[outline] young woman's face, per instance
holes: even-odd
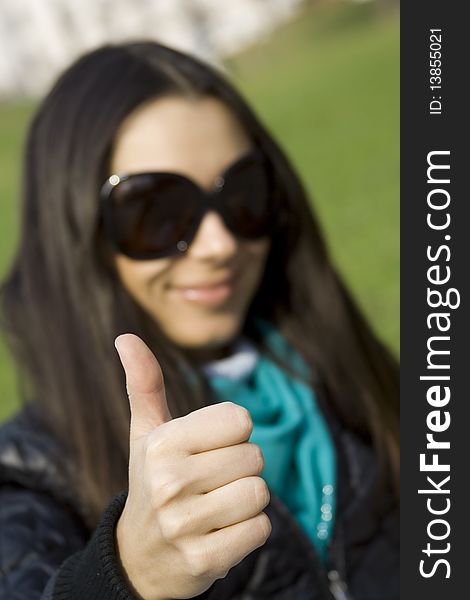
[[[115,258],[116,267],[123,284],[136,301],[151,315],[168,337],[180,346],[206,359],[222,356],[227,346],[241,330],[250,303],[260,283],[269,249],[268,238],[252,241],[237,239],[226,227],[221,217],[212,210],[204,215],[194,239],[186,253],[174,257],[140,261],[118,253]],[[214,98],[190,99],[172,95],[149,102],[129,115],[118,132],[111,163],[111,172],[125,174],[149,171],[174,171],[189,177],[205,189],[211,189],[217,176],[251,148],[251,142],[236,119],[224,104]]]

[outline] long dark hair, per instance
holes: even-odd
[[[108,249],[102,237],[98,207],[98,190],[107,176],[114,136],[123,119],[143,102],[167,94],[197,96],[208,95],[220,99],[233,111],[255,145],[263,149],[274,167],[288,218],[274,238],[262,282],[248,314],[244,331],[260,348],[264,342],[250,324],[254,314],[272,322],[312,367],[312,384],[322,389],[322,400],[344,425],[376,448],[383,474],[398,473],[398,366],[396,360],[373,333],[332,264],[320,227],[302,186],[289,161],[249,107],[219,71],[187,55],[151,41],[104,46],[84,56],[63,73],[35,113],[25,147],[22,199],[22,228],[17,255],[1,290],[3,328],[25,384],[21,396],[38,407],[42,420],[62,442],[74,466],[69,475],[71,487],[81,500],[88,523],[93,526],[111,495],[127,485],[129,411],[122,369],[112,343],[117,335],[129,330],[141,336],[155,352],[163,369],[170,409],[175,418],[208,404],[208,387],[198,370],[126,292],[112,266]],[[183,373],[193,373],[191,385]]]

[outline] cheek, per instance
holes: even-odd
[[[162,287],[165,280],[165,272],[168,270],[170,262],[168,259],[163,259],[144,261],[137,261],[123,255],[115,255],[115,267],[122,284],[133,297],[145,306],[145,299],[148,294],[150,285],[158,284]]]
[[[251,278],[259,282],[262,276],[267,259],[270,249],[270,240],[266,239],[254,242],[248,242],[246,246],[246,254],[244,262],[248,271],[251,275]]]

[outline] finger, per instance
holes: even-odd
[[[248,440],[254,427],[249,412],[244,408],[231,402],[224,402],[204,407],[177,419],[168,424],[166,431],[169,445],[182,449],[186,454],[195,454],[244,442]]]
[[[145,343],[138,336],[131,334],[124,334],[117,337],[115,341],[115,346],[126,374],[126,384],[131,410],[131,441],[149,433],[161,424],[171,420],[171,416],[166,399],[163,375],[157,359]]]
[[[259,475],[264,467],[264,459],[259,446],[250,442],[246,442],[238,444],[187,456],[187,470],[189,477],[188,487],[193,494],[207,493],[234,481],[246,477]]]
[[[207,569],[215,569],[221,572],[225,572],[242,561],[246,556],[266,542],[271,532],[272,527],[269,518],[266,513],[262,512],[249,519],[209,533],[197,538],[197,548],[195,552],[204,557],[201,568],[207,563]]]
[[[205,495],[193,497],[192,510],[197,517],[197,525],[200,529],[199,533],[208,533],[214,530],[221,529],[249,519],[257,515],[268,505],[270,498],[269,491],[265,481],[259,477],[246,477],[232,482]]]

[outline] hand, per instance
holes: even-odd
[[[269,502],[269,491],[264,481],[259,475],[263,468],[263,456],[258,446],[249,442],[253,425],[248,411],[234,403],[226,402],[208,406],[173,420],[166,401],[163,376],[156,358],[141,339],[131,333],[117,337],[115,344],[126,374],[127,390],[131,408],[129,476],[129,491],[127,501],[117,526],[117,542],[120,559],[131,585],[144,600],[156,600],[190,598],[202,593],[216,580],[225,576],[231,568],[266,541],[271,531],[271,523],[263,510]]]

